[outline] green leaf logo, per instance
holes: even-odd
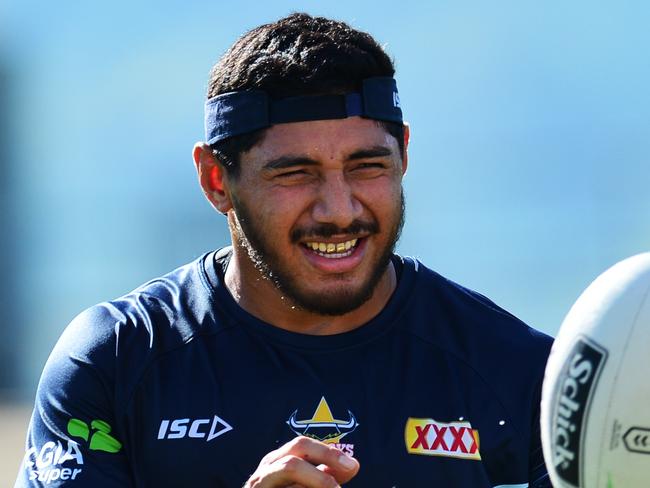
[[[81,438],[87,442],[90,434],[90,442],[89,446],[90,450],[97,450],[112,453],[116,453],[121,450],[122,444],[116,439],[110,435],[112,428],[108,423],[102,420],[93,420],[89,428],[87,423],[79,419],[73,418],[69,420],[67,427],[68,434],[73,437]]]

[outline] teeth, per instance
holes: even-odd
[[[344,242],[336,243],[310,242],[306,243],[305,245],[312,250],[321,253],[332,254],[338,255],[342,253],[346,253],[346,255],[349,255],[348,251],[355,247],[359,239],[353,239]]]

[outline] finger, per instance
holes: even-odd
[[[341,469],[337,467],[322,464],[317,468],[334,477],[339,484],[344,484],[351,480],[358,472],[360,468],[359,462],[355,459],[342,453],[343,458],[339,458],[339,463],[347,463],[351,460],[350,468]]]
[[[274,451],[268,454],[263,458],[262,463],[269,464],[288,455],[293,455],[304,459],[315,465],[324,464],[333,467],[339,463],[339,458],[343,453],[339,450],[320,441],[302,436],[293,439]],[[345,460],[341,467],[345,469]]]
[[[320,470],[332,476],[340,483],[345,483],[354,477],[357,473],[359,469],[359,464],[357,460],[345,454],[334,447],[307,437],[298,437],[285,445],[288,453],[299,457],[315,465],[319,466]]]
[[[326,473],[307,461],[291,454],[279,459],[267,466],[264,474],[260,477],[259,482],[255,486],[261,488],[269,488],[289,486],[297,486],[307,488],[340,488],[340,486],[332,475]]]
[[[303,459],[316,466],[321,465],[325,465],[320,470],[332,476],[340,483],[346,482],[356,475],[359,469],[359,463],[353,458],[345,454],[341,451],[333,447],[316,440],[306,437],[300,436],[285,444],[278,449],[270,453],[262,460],[262,464],[271,464],[279,459],[289,455],[295,456]]]
[[[299,436],[294,438],[277,449],[269,453],[262,459],[262,463],[269,464],[288,455],[294,455],[302,457],[303,454],[313,454],[316,456],[318,452],[323,450],[323,447],[327,447],[322,442],[303,436]]]
[[[309,462],[314,465],[320,466],[319,469],[324,472],[331,475],[340,483],[346,482],[353,478],[357,473],[359,469],[359,464],[357,460],[345,454],[334,447],[319,441],[305,437],[298,437],[286,444],[289,454],[297,456]]]

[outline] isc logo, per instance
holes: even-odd
[[[159,429],[157,439],[179,439],[187,437],[192,438],[204,438],[209,441],[233,429],[231,425],[216,415],[211,419],[194,419],[187,418],[171,420],[162,420]]]

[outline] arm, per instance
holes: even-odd
[[[100,308],[96,307],[83,313],[69,325],[55,347],[46,364],[37,390],[35,406],[28,430],[25,456],[19,472],[15,487],[121,487],[131,486],[130,468],[126,457],[122,438],[116,429],[117,425],[113,400],[114,384],[113,378],[115,342],[112,324],[108,323],[110,318]]]

